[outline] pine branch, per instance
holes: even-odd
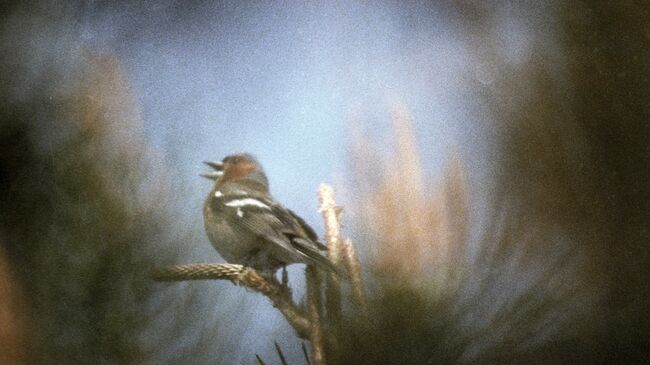
[[[310,325],[309,321],[303,312],[293,301],[288,291],[283,289],[278,283],[267,279],[262,276],[254,269],[235,264],[209,264],[195,264],[177,265],[161,269],[155,272],[153,276],[155,280],[160,281],[214,280],[229,280],[235,284],[247,287],[266,296],[272,303],[285,317],[300,338],[308,338],[309,334]]]

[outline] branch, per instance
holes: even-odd
[[[336,206],[333,188],[323,182],[319,188],[319,199],[320,205],[319,210],[322,214],[325,228],[325,237],[327,244],[327,252],[329,260],[336,266],[340,267],[342,252],[342,241],[340,231],[340,218],[341,208]],[[327,315],[330,323],[337,332],[341,323],[341,286],[340,279],[336,274],[329,275],[326,293]]]
[[[229,280],[236,285],[241,285],[249,288],[266,296],[272,303],[285,317],[290,324],[294,329],[299,337],[304,338],[308,338],[310,329],[310,322],[305,315],[292,300],[289,292],[281,287],[278,283],[263,277],[258,272],[251,268],[235,264],[191,264],[170,266],[156,271],[153,275],[154,280],[161,281],[213,280]]]
[[[361,268],[357,254],[351,240],[347,239],[343,241],[341,237],[340,226],[340,218],[341,208],[336,206],[333,189],[329,185],[322,183],[319,190],[320,210],[324,219],[328,249],[328,258],[336,265],[343,264],[348,274],[352,291],[352,296],[353,302],[359,306],[363,316],[367,316],[368,312],[367,301],[361,276]],[[340,283],[337,276],[331,275],[327,293],[328,307],[330,318],[334,324],[338,324],[341,316],[341,306]]]
[[[315,365],[326,365],[325,359],[324,342],[321,320],[321,283],[317,269],[310,265],[306,269],[307,299],[307,305],[309,318],[311,325],[309,338],[312,345],[312,358]]]
[[[245,270],[244,266],[235,264],[211,264],[206,263],[202,264],[188,264],[171,266],[156,270],[153,275],[154,280],[159,281],[177,281],[200,280],[210,280],[219,279],[230,280],[236,283],[243,280]]]
[[[346,239],[343,245],[344,259],[344,264],[349,274],[350,283],[352,291],[352,296],[353,302],[359,306],[364,317],[368,317],[368,306],[361,276],[361,266],[355,249],[350,239]]]

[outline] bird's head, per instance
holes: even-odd
[[[242,184],[250,188],[266,192],[268,189],[268,181],[262,167],[255,157],[247,153],[231,155],[226,157],[221,161],[204,161],[204,163],[214,169],[214,171],[200,175],[214,181],[218,187],[230,182]]]

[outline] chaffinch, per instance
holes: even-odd
[[[321,254],[327,247],[319,242],[316,233],[305,221],[290,210],[284,207],[270,195],[267,177],[258,161],[251,154],[238,154],[225,157],[221,162],[211,161],[203,162],[216,171],[201,175],[216,182],[204,203],[204,221],[206,232],[213,246],[226,261],[251,267],[270,277],[276,270],[292,263],[303,263],[313,265],[321,269],[337,271],[329,260]]]

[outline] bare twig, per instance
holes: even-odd
[[[334,191],[329,185],[322,183],[319,189],[319,196],[320,206],[319,210],[322,214],[324,220],[325,232],[325,238],[327,243],[329,260],[335,265],[340,267],[342,252],[342,243],[340,231],[340,216],[341,208],[336,206],[334,196]],[[327,313],[330,325],[337,330],[341,322],[341,286],[340,279],[337,275],[331,274],[328,279],[327,292],[326,298],[327,302]]]
[[[320,210],[323,215],[326,232],[326,238],[328,245],[328,254],[331,261],[338,265],[343,264],[348,272],[352,290],[352,299],[361,309],[363,316],[367,315],[367,302],[361,276],[361,270],[360,265],[356,251],[350,239],[342,240],[340,230],[340,208],[336,206],[333,189],[328,185],[322,183],[319,190],[320,204]],[[341,301],[340,288],[340,283],[337,277],[332,275],[328,284],[327,296],[328,304],[329,317],[334,324],[338,324],[340,320]]]
[[[247,287],[266,296],[272,303],[285,317],[290,324],[294,329],[299,337],[303,338],[307,338],[309,334],[310,325],[309,321],[305,315],[292,300],[287,291],[282,289],[278,283],[268,280],[262,276],[254,269],[235,264],[188,264],[186,265],[178,265],[165,268],[154,273],[154,279],[160,281],[177,281],[218,279],[229,280],[235,284]]]
[[[309,338],[312,345],[312,358],[315,365],[325,365],[325,361],[324,344],[320,313],[321,299],[321,285],[318,272],[313,266],[308,266],[306,270],[307,290],[307,306],[310,325],[311,323]]]
[[[343,244],[343,250],[344,264],[349,274],[350,283],[352,291],[352,299],[354,303],[358,305],[361,310],[363,316],[368,316],[368,308],[366,296],[361,277],[361,269],[359,260],[351,240],[346,239]]]
[[[331,186],[324,183],[321,183],[319,190],[319,198],[320,204],[319,211],[323,214],[325,229],[325,236],[328,248],[328,257],[335,265],[341,262],[341,245],[340,222],[340,214],[342,210],[340,207],[336,206],[334,192]]]

